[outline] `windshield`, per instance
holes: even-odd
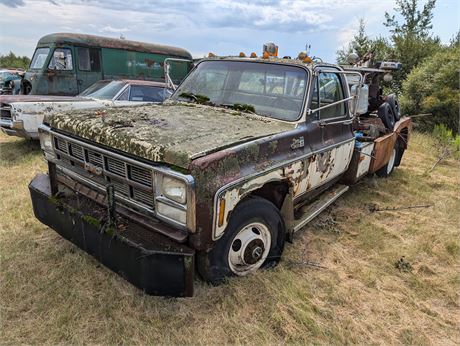
[[[127,82],[119,81],[98,81],[78,95],[81,96],[99,99],[113,99],[125,86]]]
[[[171,99],[192,102],[197,99],[207,99],[215,105],[229,106],[233,108],[253,111],[257,114],[281,120],[294,121],[300,117],[306,88],[307,74],[303,68],[269,63],[233,61],[206,61],[199,64],[189,77],[185,80],[174,94]]]
[[[30,64],[30,69],[39,69],[43,67],[50,50],[49,48],[37,48],[34,54]]]

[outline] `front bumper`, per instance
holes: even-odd
[[[10,136],[14,136],[31,139],[38,139],[38,132],[30,133],[25,130],[23,121],[21,120],[13,121],[15,120],[5,118],[1,118],[0,121],[0,129],[6,134]]]
[[[33,208],[35,215],[40,221],[53,229],[62,236],[93,256],[107,267],[123,276],[127,280],[150,295],[171,296],[193,296],[194,266],[195,251],[187,246],[177,243],[162,235],[143,229],[138,225],[127,220],[122,230],[117,229],[113,232],[103,231],[105,225],[95,222],[96,218],[83,212],[51,196],[51,189],[48,175],[40,174],[35,177],[29,185]]]

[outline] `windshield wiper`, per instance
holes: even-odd
[[[205,95],[190,93],[184,92],[180,94],[179,97],[187,98],[195,101],[196,103],[201,104],[208,104],[210,100],[210,98]]]

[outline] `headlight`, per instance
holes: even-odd
[[[39,133],[40,145],[42,150],[46,152],[52,152],[53,150],[52,139],[51,134],[47,131],[39,127],[38,131]]]
[[[166,197],[178,203],[185,204],[187,199],[187,190],[186,185],[184,182],[177,179],[165,176],[162,183],[162,194]]]

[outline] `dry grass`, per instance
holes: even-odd
[[[287,246],[282,263],[276,268],[214,288],[198,280],[195,298],[171,299],[147,296],[46,227],[36,221],[32,212],[26,185],[36,173],[46,170],[38,147],[27,142],[0,135],[0,161],[1,321],[0,342],[4,344],[32,343],[111,344],[198,344],[245,343],[256,344],[303,343],[338,344],[349,343],[372,344],[459,344],[459,256],[459,161],[445,160],[429,175],[423,174],[437,160],[431,137],[415,134],[402,166],[388,179],[367,178],[356,186],[323,215],[298,235],[294,244]],[[381,208],[433,203],[434,207],[370,213],[368,206],[375,203]],[[412,266],[412,272],[399,271],[393,264],[403,256]],[[317,262],[325,269],[303,264],[307,261]]]

